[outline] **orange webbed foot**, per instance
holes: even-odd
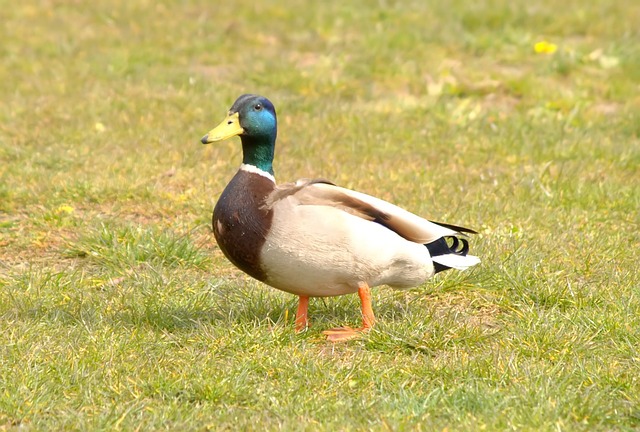
[[[322,333],[326,336],[327,340],[331,342],[341,342],[355,339],[361,336],[362,333],[368,331],[370,328],[360,328],[356,329],[349,327],[340,327],[323,331]]]
[[[340,342],[355,339],[362,335],[362,333],[369,331],[373,326],[375,322],[375,317],[372,309],[370,288],[367,283],[362,282],[359,286],[358,292],[361,302],[363,327],[356,329],[349,327],[343,327],[331,329],[323,331],[326,336],[328,341],[335,342]]]

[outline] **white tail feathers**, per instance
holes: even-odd
[[[444,255],[439,255],[432,257],[432,261],[447,267],[459,270],[464,270],[478,264],[482,261],[478,257],[470,255],[465,255],[465,256],[453,254],[446,254]]]

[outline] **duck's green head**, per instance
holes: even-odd
[[[275,143],[277,134],[277,124],[275,106],[266,98],[258,95],[246,94],[239,97],[233,104],[224,120],[201,139],[202,144],[207,144],[224,140],[236,136],[240,136],[243,148],[243,163],[252,165],[262,170],[273,174],[272,164],[274,156]]]

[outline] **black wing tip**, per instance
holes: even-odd
[[[463,233],[474,234],[478,234],[478,232],[472,229],[464,227],[451,224],[444,223],[433,221],[429,221],[440,226],[451,229],[458,232]]]

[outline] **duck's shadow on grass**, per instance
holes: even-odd
[[[203,326],[212,326],[228,328],[237,326],[252,327],[260,326],[277,327],[293,327],[298,300],[293,295],[288,298],[278,294],[260,294],[254,292],[240,299],[229,296],[214,304],[176,304],[170,301],[166,303],[154,302],[117,312],[112,318],[121,325],[149,327],[160,330],[172,332],[188,331]],[[359,305],[346,299],[315,299],[314,305],[309,308],[314,327],[329,327],[338,323],[358,326],[360,318]]]
[[[174,296],[153,293],[140,300],[133,302],[113,315],[113,320],[124,326],[145,327],[171,332],[189,331],[206,326],[225,328],[246,325],[253,327],[263,321],[286,324],[291,315],[290,308],[295,307],[293,299],[287,299],[279,293],[273,293],[253,282],[219,281],[209,282],[190,294],[180,293]]]
[[[185,278],[119,278],[117,283],[106,284],[90,295],[77,295],[69,297],[66,302],[34,296],[16,303],[12,313],[31,321],[84,327],[90,332],[101,328],[127,332],[133,329],[152,329],[152,331],[176,333],[205,331],[214,336],[232,330],[245,333],[266,332],[283,335],[293,335],[295,315],[298,303],[297,296],[282,292],[246,278],[212,278],[206,275],[194,278],[193,274]],[[408,335],[421,333],[435,318],[431,303],[440,301],[429,293],[441,293],[443,288],[434,285],[407,292],[398,292],[385,287],[373,289],[373,307],[380,324],[375,327],[380,331]],[[343,326],[359,327],[361,323],[360,302],[357,294],[338,297],[311,299],[309,310],[312,330],[299,336],[317,338],[322,330]]]
[[[179,299],[151,296],[145,300],[117,312],[113,319],[120,324],[127,326],[144,326],[171,332],[190,331],[201,326],[210,326],[223,328],[238,327],[254,328],[262,326],[270,328],[279,327],[289,330],[293,329],[298,300],[297,296],[285,293],[252,281],[246,281],[238,283],[225,282],[209,283],[205,289],[191,296],[182,295]],[[356,327],[361,326],[360,300],[355,294],[338,297],[311,299],[309,310],[312,328],[320,330],[346,325]],[[374,295],[374,310],[378,319],[392,325],[411,316],[416,308],[421,315],[425,314],[420,304],[413,304],[417,294],[395,292],[386,287],[380,287]]]

